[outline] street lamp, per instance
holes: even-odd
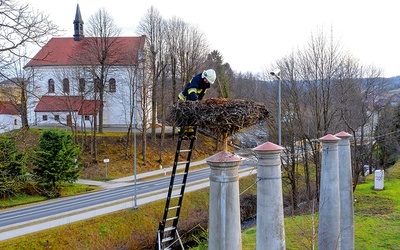
[[[280,69],[277,69],[269,73],[273,76],[278,80],[278,145],[282,146],[281,145],[281,84]]]

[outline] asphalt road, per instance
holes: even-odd
[[[166,173],[165,177],[153,179],[148,181],[136,181],[136,187],[132,182],[132,178],[125,178],[122,185],[116,181],[109,183],[109,187],[104,190],[66,198],[62,198],[45,202],[41,202],[34,205],[20,207],[12,209],[7,209],[0,212],[0,241],[53,227],[62,225],[112,212],[123,209],[129,208],[160,199],[165,199],[170,180],[170,176]],[[209,186],[209,168],[205,168],[198,170],[189,172],[187,183],[186,192]],[[256,163],[255,159],[248,159],[244,158],[239,169],[241,176],[247,175],[255,173],[254,168]],[[164,173],[163,169],[150,174],[161,175]],[[183,178],[180,174],[174,178]],[[205,162],[197,162],[200,164]],[[136,192],[136,199],[134,198]]]

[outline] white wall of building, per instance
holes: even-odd
[[[16,129],[20,129],[21,127],[21,120],[20,116],[16,115],[12,115],[0,114],[0,133],[3,133],[11,131]]]
[[[39,67],[34,69],[33,77],[28,89],[28,121],[29,125],[43,125],[60,124],[60,122],[53,119],[55,114],[59,115],[60,119],[64,119],[68,113],[47,113],[49,120],[43,121],[43,113],[37,113],[34,111],[39,101],[40,97],[44,95],[53,96],[59,96],[68,95],[63,92],[63,78],[68,78],[70,87],[69,95],[74,96],[84,95],[78,92],[79,82],[79,78],[83,78],[86,80],[85,95],[84,99],[89,100],[94,100],[94,95],[93,88],[94,84],[91,76],[80,68],[73,67],[69,68],[53,67]],[[141,90],[139,89],[133,94],[129,71],[125,68],[114,68],[107,73],[104,96],[104,104],[103,123],[104,127],[116,126],[117,127],[127,127],[130,122],[130,114],[132,107],[132,96],[134,94],[137,100],[141,100]],[[136,107],[137,112],[136,115],[138,127],[141,127],[142,121],[142,117],[141,107]],[[116,79],[116,92],[110,92],[108,80],[112,78]],[[48,79],[53,79],[55,83],[55,93],[48,93]],[[79,121],[76,126],[81,127],[82,118],[76,113],[72,121]],[[149,113],[147,123],[150,123],[151,116]],[[90,126],[90,122],[85,120],[86,126]],[[151,102],[148,98],[149,107],[151,107]]]

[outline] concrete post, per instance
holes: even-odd
[[[354,237],[354,212],[352,180],[351,156],[350,141],[351,135],[347,133],[342,131],[334,136],[341,138],[338,144],[339,173],[340,206],[340,234],[341,250],[352,250],[355,248]]]
[[[238,156],[228,152],[221,152],[207,159],[207,163],[209,164],[211,169],[210,178],[210,191],[209,214],[209,250],[242,250],[240,213],[239,190],[239,182],[238,167],[241,162],[241,158]]]
[[[257,179],[257,214],[256,237],[256,249],[261,250],[280,250],[285,249],[285,237],[284,224],[283,201],[281,171],[281,166],[280,155],[283,148],[275,144],[267,142],[253,149],[256,152],[258,160]]]
[[[340,206],[339,183],[338,154],[338,146],[339,138],[330,134],[329,134],[319,139],[322,143],[322,156],[320,189],[319,208],[318,242],[318,249],[329,250],[335,250],[340,249]]]

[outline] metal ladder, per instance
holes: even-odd
[[[178,240],[183,250],[184,248],[177,230],[177,226],[181,209],[190,163],[191,156],[193,151],[194,145],[196,138],[196,127],[193,127],[192,138],[186,138],[189,145],[189,149],[181,149],[182,144],[185,139],[181,134],[179,134],[176,152],[173,167],[171,172],[171,176],[165,208],[163,218],[160,222],[157,235],[156,250],[164,250],[173,249],[171,248]],[[184,173],[177,173],[178,165],[182,165],[185,164]],[[186,153],[186,161],[179,161],[179,159],[185,156]]]

